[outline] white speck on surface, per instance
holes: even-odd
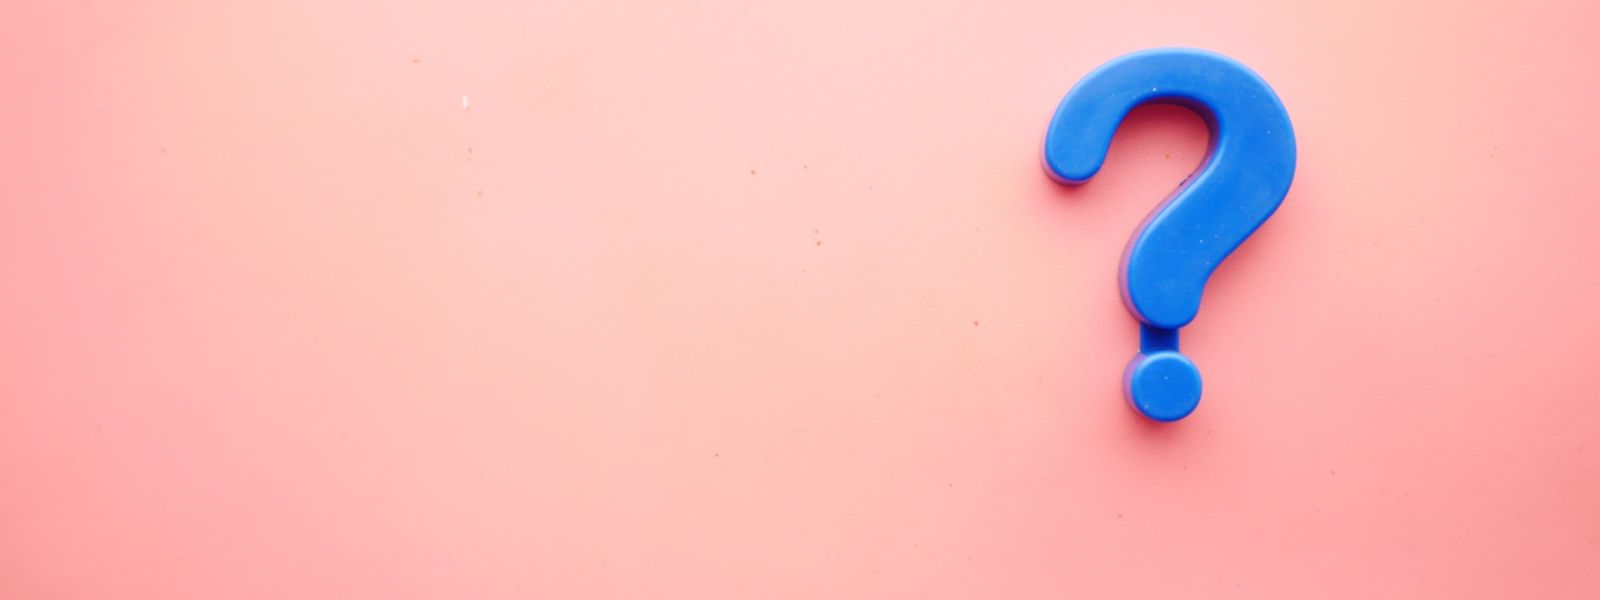
[[[468,97],[462,94],[461,99],[462,109],[465,110],[470,107],[470,102]]]

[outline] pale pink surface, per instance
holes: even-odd
[[[0,598],[1600,598],[1600,323],[1599,8],[1588,0],[1521,3],[927,2],[443,2],[426,10],[389,2],[18,2],[0,10]],[[1035,158],[1045,123],[1064,91],[1087,70],[1124,51],[1159,45],[1206,46],[1248,62],[1277,88],[1298,127],[1301,167],[1284,209],[1219,271],[1184,345],[1206,375],[1206,400],[1188,421],[1152,427],[1123,405],[1119,379],[1137,335],[1115,289],[1117,258],[1133,226],[1202,156],[1203,124],[1182,109],[1142,109],[1119,135],[1107,168],[1087,187],[1070,191],[1046,179]]]

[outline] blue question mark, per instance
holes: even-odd
[[[1047,172],[1058,181],[1073,185],[1085,183],[1103,166],[1115,130],[1134,107],[1154,103],[1183,105],[1204,117],[1211,132],[1210,150],[1202,164],[1143,221],[1123,253],[1121,287],[1124,304],[1141,321],[1140,354],[1129,363],[1123,379],[1126,398],[1139,412],[1156,421],[1176,421],[1193,412],[1202,394],[1199,370],[1190,359],[1178,352],[1178,329],[1191,322],[1197,314],[1204,286],[1214,269],[1275,212],[1289,190],[1296,162],[1296,145],[1288,113],[1274,92],[1260,76],[1233,59],[1206,50],[1172,48],[1140,51],[1114,59],[1086,75],[1064,97],[1048,126],[1041,155]]]

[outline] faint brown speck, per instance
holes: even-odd
[[[754,169],[750,169],[749,172],[752,176],[755,176],[757,173],[758,172]]]

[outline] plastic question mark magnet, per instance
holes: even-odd
[[[1178,104],[1201,114],[1211,130],[1210,150],[1200,167],[1150,213],[1131,238],[1122,258],[1121,294],[1127,308],[1141,323],[1140,352],[1125,370],[1124,387],[1127,400],[1143,415],[1158,421],[1175,421],[1192,413],[1202,395],[1199,368],[1178,350],[1178,330],[1196,317],[1205,283],[1217,266],[1273,214],[1289,190],[1296,162],[1296,144],[1288,114],[1275,93],[1262,78],[1236,60],[1204,50],[1170,48],[1140,51],[1114,59],[1086,75],[1065,96],[1048,126],[1041,155],[1046,171],[1059,182],[1075,185],[1085,183],[1102,167],[1116,128],[1134,107],[1153,103]]]

